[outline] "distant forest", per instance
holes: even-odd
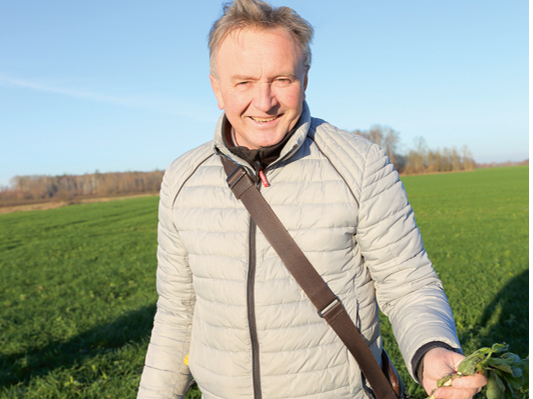
[[[53,201],[77,202],[75,200],[93,197],[107,197],[150,193],[157,194],[159,190],[164,172],[156,170],[152,172],[128,172],[98,173],[79,175],[45,176],[46,175],[16,176],[11,181],[12,187],[0,189],[0,206]]]
[[[158,193],[164,172],[157,170],[150,172],[124,172],[102,173],[96,172],[91,174],[77,175],[48,176],[44,175],[18,176],[12,178],[10,187],[1,187],[0,192],[0,206],[7,206],[51,201],[76,202],[82,199],[93,197],[106,197],[153,193]],[[354,130],[353,132],[369,139],[382,147],[400,174],[418,174],[474,170],[477,167],[485,167],[498,166],[495,164],[488,164],[476,165],[471,153],[467,146],[429,150],[423,138],[418,138],[414,149],[410,149],[405,155],[400,154],[400,133],[387,126],[374,125],[368,130]]]
[[[400,133],[387,126],[377,125],[373,125],[368,131],[356,130],[352,131],[372,141],[377,144],[385,151],[398,172],[401,174],[421,174],[443,172],[450,172],[472,170],[476,168],[476,164],[469,149],[466,145],[459,150],[455,147],[432,150],[428,149],[427,145],[424,139],[420,137],[416,141],[415,148],[408,151],[406,155],[399,154],[400,138]]]

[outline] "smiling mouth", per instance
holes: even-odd
[[[261,123],[265,123],[270,122],[275,120],[280,116],[278,115],[276,116],[275,116],[267,118],[254,117],[250,116],[250,118],[256,122]]]

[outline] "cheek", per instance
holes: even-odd
[[[225,109],[227,114],[239,114],[243,112],[247,107],[248,101],[246,97],[243,93],[230,93],[232,94],[227,94],[224,98],[226,108]]]
[[[304,98],[304,91],[299,88],[295,88],[284,93],[284,99],[283,101],[288,108],[297,108],[301,106],[301,103]]]

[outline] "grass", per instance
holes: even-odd
[[[75,205],[51,210],[0,214],[0,398],[135,398],[155,308],[155,293],[157,197],[143,197],[113,202]],[[495,342],[508,342],[512,350],[524,358],[528,353],[528,305],[529,301],[528,264],[528,167],[508,167],[461,173],[403,177],[429,255],[443,282],[455,315],[459,334],[466,353]],[[382,330],[387,347],[415,399],[426,397],[407,376],[387,321],[383,320]]]
[[[79,205],[45,211],[16,213],[0,215],[0,305],[2,310],[0,346],[1,350],[0,397],[5,398],[105,398],[121,398],[134,397],[154,314],[156,295],[154,288],[157,210],[157,196],[107,203]]]
[[[497,342],[507,342],[510,346],[510,350],[523,358],[529,354],[529,286],[528,183],[529,173],[528,166],[511,167],[476,170],[472,172],[402,177],[410,201],[428,253],[442,281],[455,317],[458,332],[465,354],[469,354],[479,348]],[[393,353],[395,359],[401,358],[393,339],[389,323],[382,317],[382,330],[388,351]],[[411,381],[401,361],[396,360],[413,397],[424,397],[422,390]]]

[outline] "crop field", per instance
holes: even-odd
[[[75,205],[43,211],[0,214],[0,398],[135,398],[157,300],[155,289],[157,208],[158,197],[143,197],[111,202]],[[529,353],[528,166],[476,170],[472,172],[402,177],[428,252],[443,282],[455,315],[459,335],[466,353],[495,342],[507,342],[511,351],[525,358]],[[387,348],[415,399],[426,396],[407,375],[387,321],[383,318],[382,331]]]
[[[504,168],[482,169],[470,172],[402,177],[423,238],[425,247],[442,281],[455,317],[458,332],[465,354],[469,354],[479,348],[497,342],[505,342],[510,345],[510,350],[525,359],[529,353],[529,207],[528,186],[529,172],[528,165]],[[407,375],[406,370],[401,363],[401,355],[394,344],[391,330],[386,319],[382,318],[382,330],[387,350],[391,353],[402,374],[411,393],[417,398],[426,398],[424,392]]]

